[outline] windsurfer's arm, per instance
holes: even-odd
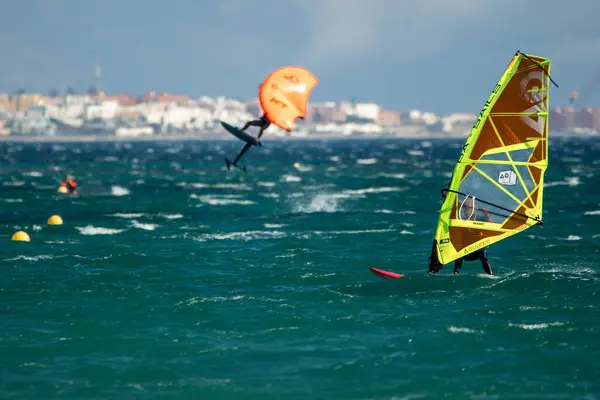
[[[488,209],[486,208],[482,208],[483,213],[484,213],[486,218],[486,222],[493,222]]]

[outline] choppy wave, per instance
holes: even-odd
[[[109,214],[112,216],[119,218],[123,218],[127,219],[134,218],[139,218],[145,215],[142,213],[116,213],[114,214]]]
[[[549,327],[562,326],[565,324],[561,322],[549,322],[549,323],[527,324],[521,324],[509,323],[509,326],[513,327],[517,327],[526,330],[543,330],[549,328]]]
[[[302,180],[301,178],[293,175],[283,175],[280,180],[283,182],[290,183],[294,183],[301,182]]]
[[[114,196],[125,196],[130,195],[130,190],[124,187],[120,186],[112,186],[111,189],[111,194]]]
[[[157,224],[144,223],[140,223],[139,221],[134,220],[132,221],[131,222],[131,226],[135,228],[144,230],[151,231],[155,230],[159,225]]]
[[[375,158],[369,158],[367,159],[360,159],[356,160],[356,164],[363,165],[372,165],[377,163],[379,161]]]
[[[250,205],[257,204],[253,201],[244,199],[240,199],[236,198],[238,196],[228,195],[221,196],[217,195],[202,195],[200,196],[193,194],[189,197],[199,200],[204,203],[215,206],[232,205]]]
[[[82,227],[76,227],[77,230],[83,235],[112,235],[120,233],[125,231],[127,229],[117,229],[100,227],[96,227],[89,225],[88,226]]]

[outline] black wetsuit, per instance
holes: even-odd
[[[487,247],[482,249],[478,250],[463,257],[455,260],[454,265],[454,273],[458,274],[461,267],[463,261],[473,261],[480,260],[483,268],[486,273],[493,276],[492,266],[487,258]]]
[[[462,266],[463,261],[473,261],[480,260],[483,268],[486,273],[490,275],[493,275],[492,267],[487,257],[487,247],[478,250],[463,257],[456,259],[454,263],[454,273],[459,274],[460,269]],[[436,250],[436,241],[434,240],[431,254],[429,260],[429,273],[435,274],[441,269],[443,268],[443,264],[440,263],[437,257]],[[485,211],[485,219],[482,219],[477,216],[479,209],[471,215],[467,215],[466,219],[471,219],[488,222],[492,222],[489,215]],[[446,192],[442,190],[442,196],[446,197]]]
[[[256,139],[258,140],[263,134],[266,129],[270,126],[271,122],[267,119],[266,115],[262,115],[259,119],[250,121],[246,123],[242,129],[240,129],[240,131],[244,131],[250,127],[251,126],[255,126],[260,127],[259,133]]]
[[[75,186],[68,181],[66,183],[67,190],[68,188],[69,193],[74,193],[76,189],[76,186]]]
[[[454,265],[454,273],[457,274],[459,273],[463,261],[473,261],[480,260],[483,268],[486,273],[490,275],[493,275],[492,267],[487,257],[487,247],[478,250],[465,256],[455,260]],[[492,221],[486,209],[486,211],[481,210],[474,210],[475,212],[471,215],[469,215],[464,219],[481,221],[488,222],[492,222]],[[485,219],[479,217],[481,211],[485,215]]]

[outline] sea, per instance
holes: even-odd
[[[496,275],[486,276],[479,262],[464,262],[461,275],[453,275],[451,264],[435,275],[427,274],[427,263],[442,200],[440,193],[449,180],[465,140],[264,140],[264,147],[252,148],[240,162],[248,171],[226,170],[224,157],[234,158],[243,145],[235,141],[52,143],[0,142],[0,399],[600,399],[600,138],[551,138],[549,163],[544,186],[544,226],[534,226],[487,248]],[[57,193],[58,182],[69,172],[79,182],[76,196]],[[405,274],[401,279],[383,280],[370,273],[369,266]],[[16,231],[26,231],[31,242],[11,241]],[[53,214],[63,218],[63,225],[47,224]]]

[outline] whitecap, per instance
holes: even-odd
[[[56,258],[56,257],[52,255],[48,255],[28,256],[20,255],[16,257],[4,260],[2,261],[15,261],[19,260],[34,261],[47,260]]]
[[[318,194],[310,199],[310,203],[308,205],[304,204],[297,204],[295,208],[295,212],[305,213],[326,212],[332,213],[338,211],[338,199],[335,195],[322,194]]]
[[[600,210],[596,210],[592,211],[587,211],[583,214],[586,215],[600,215]]]
[[[3,181],[3,186],[7,186],[18,187],[22,186],[27,182],[23,181],[5,181],[4,183]]]
[[[220,198],[214,195],[207,195],[199,196],[192,194],[190,197],[199,199],[202,202],[211,205],[251,205],[256,203],[250,200],[242,200],[231,198],[234,196],[223,196]]]
[[[264,226],[265,228],[270,229],[274,229],[281,228],[287,226],[284,224],[275,224],[265,223]]]
[[[151,231],[155,230],[158,226],[157,224],[143,223],[133,220],[132,222],[131,220],[131,226],[135,228]]]
[[[219,183],[221,184],[216,184],[212,186],[213,188],[224,189],[239,190],[248,191],[252,190],[252,188],[246,184],[242,184],[224,183]]]
[[[128,219],[133,218],[139,218],[145,215],[142,213],[116,213],[114,214],[109,214],[109,216]]]
[[[199,237],[193,238],[198,241],[217,240],[242,240],[246,241],[253,240],[278,239],[287,236],[285,232],[277,231],[247,231],[243,232],[236,232],[213,234],[204,234]]]
[[[474,334],[481,333],[483,332],[479,331],[473,329],[462,327],[449,326],[447,329],[449,333],[463,333]]]
[[[392,192],[403,191],[407,190],[406,188],[396,187],[371,187],[373,188],[368,188],[353,190],[345,190],[341,193],[352,195],[363,195],[368,193],[370,194],[374,194]]]
[[[178,219],[180,219],[184,217],[182,214],[161,214],[163,213],[159,214],[160,217],[171,220]]]
[[[275,199],[280,198],[280,194],[276,193],[261,193],[260,196],[267,198],[271,198]]]
[[[360,159],[356,160],[356,164],[365,165],[372,165],[377,163],[379,161],[375,158],[369,158],[367,159]]]
[[[283,175],[280,180],[287,183],[301,182],[301,178],[296,176],[290,175]]]
[[[76,229],[78,229],[82,235],[112,235],[120,233],[126,230],[127,229],[115,229],[99,227],[96,227],[89,225],[85,227],[76,227]]]
[[[530,330],[538,330],[545,329],[552,326],[563,326],[564,324],[565,323],[557,322],[550,322],[550,323],[528,324],[517,324],[509,323],[509,326],[523,328],[521,329]]]
[[[576,186],[580,184],[581,184],[579,177],[567,177],[564,181],[560,181],[548,182],[544,184],[544,187],[549,187],[565,185],[570,186]]]
[[[209,188],[210,186],[210,185],[203,183],[181,183],[183,184],[178,184],[178,185],[186,187],[192,187],[190,188],[200,189]]]
[[[380,177],[383,177],[397,179],[404,179],[406,178],[406,174],[402,173],[393,174],[385,173],[381,173],[376,176]]]
[[[111,194],[114,196],[122,196],[129,195],[130,193],[129,189],[119,186],[112,186],[111,190]]]

